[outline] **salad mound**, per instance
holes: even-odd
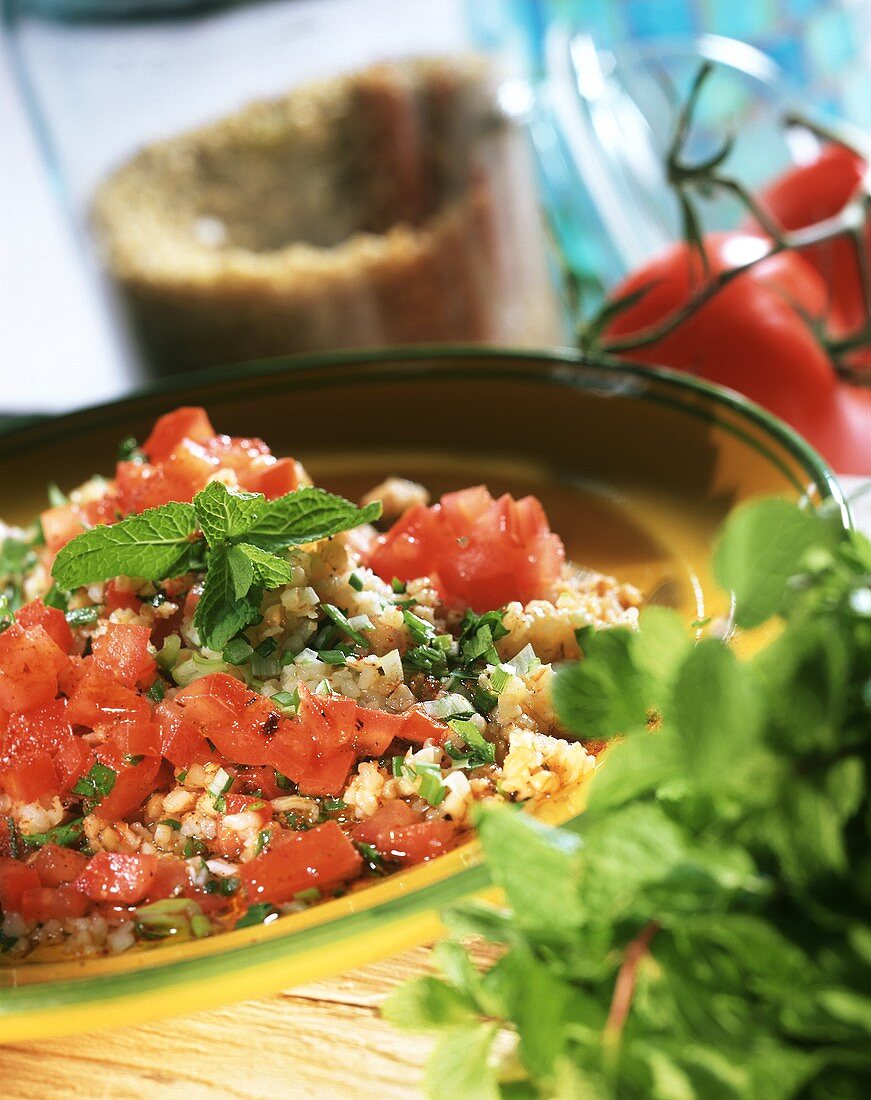
[[[638,591],[570,564],[537,499],[493,498],[483,485],[448,494],[432,505],[424,487],[392,477],[356,505],[313,485],[298,461],[273,456],[263,441],[218,435],[203,409],[183,408],[162,417],[142,446],[125,440],[113,480],[95,478],[63,498],[57,493],[32,530],[3,530],[0,571],[5,593],[0,638],[0,958],[13,962],[47,948],[76,956],[123,951],[139,941],[202,936],[274,919],[445,853],[470,837],[472,806],[481,801],[526,803],[533,811],[580,783],[595,767],[598,745],[569,735],[554,717],[552,662],[579,656],[578,631],[637,622]]]

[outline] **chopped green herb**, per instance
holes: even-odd
[[[314,886],[294,894],[294,901],[312,904],[320,900],[321,896],[320,890]]]
[[[276,705],[284,712],[291,714],[295,714],[299,706],[299,692],[296,688],[293,693],[285,691],[279,691],[270,697],[270,701]]]
[[[275,907],[268,903],[257,903],[250,906],[245,913],[236,923],[235,928],[240,929],[270,923],[279,917],[280,913]]]
[[[339,649],[329,649],[319,651],[319,658],[325,663],[335,666],[344,666],[347,662],[349,654]]]
[[[444,799],[446,795],[446,789],[439,778],[435,775],[428,771],[418,771],[419,786],[418,788],[420,796],[433,807],[438,806]]]
[[[352,573],[349,578],[349,584],[355,591],[359,592],[363,590],[364,586],[364,583],[357,573]]]
[[[206,844],[198,838],[191,837],[187,839],[182,851],[184,858],[191,858],[205,855],[208,850]]]
[[[206,937],[211,931],[211,925],[195,900],[183,898],[166,898],[137,908],[134,916],[136,932],[142,939],[155,940],[176,937],[181,940]]]
[[[134,436],[129,436],[119,443],[117,450],[117,460],[120,462],[134,462],[140,464],[147,461],[147,457],[141,450]]]
[[[365,865],[370,872],[380,876],[385,874],[383,857],[373,845],[363,842],[355,841],[354,846],[360,853],[363,857]]]
[[[98,606],[88,606],[66,611],[65,616],[67,623],[73,628],[77,628],[95,623],[99,619],[100,609]]]
[[[124,759],[127,764],[132,767],[138,766],[144,758],[144,756],[140,754],[126,754]]]
[[[158,822],[159,825],[167,826],[174,831],[179,831],[181,827],[181,823],[176,819],[168,818],[170,819],[164,819]]]
[[[25,848],[34,849],[40,848],[47,844],[52,844],[67,848],[73,848],[78,846],[84,836],[83,825],[83,818],[78,818],[65,824],[56,826],[46,832],[26,834],[18,832],[18,835],[21,843]]]
[[[147,691],[147,697],[153,702],[158,703],[162,701],[166,692],[167,686],[165,681],[158,677]]]
[[[268,844],[271,838],[271,831],[268,829],[263,829],[258,832],[257,840],[255,846],[255,856],[260,855]]]
[[[117,777],[117,773],[107,766],[98,761],[94,763],[87,775],[80,778],[72,788],[73,792],[90,801],[96,802],[109,795],[114,787]]]
[[[497,696],[501,695],[508,683],[511,677],[511,673],[506,669],[502,667],[497,667],[490,676],[490,680],[493,693]]]
[[[47,496],[50,507],[63,507],[69,503],[69,499],[67,495],[61,491],[56,483],[50,482],[47,487]]]
[[[471,751],[470,756],[470,765],[474,767],[495,763],[495,746],[485,738],[473,721],[458,719],[453,719],[447,723],[453,731],[460,736]]]
[[[392,577],[391,583],[392,591],[396,594],[404,594],[407,590],[406,583],[401,581],[396,577]]]
[[[296,791],[296,784],[286,776],[274,769],[274,778],[277,786],[282,790]]]
[[[398,755],[392,757],[391,764],[391,769],[393,777],[398,778],[402,777],[405,773],[405,757]]]

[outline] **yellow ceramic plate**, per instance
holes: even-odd
[[[156,416],[179,404],[204,404],[220,432],[264,437],[276,451],[300,458],[320,484],[354,496],[390,472],[418,478],[438,492],[485,480],[493,491],[533,492],[541,498],[572,559],[638,584],[649,598],[677,607],[690,620],[728,611],[728,598],[716,590],[707,570],[712,535],[731,506],[753,495],[774,493],[836,506],[850,522],[840,490],[821,460],[786,427],[736,395],[664,371],[586,363],[573,356],[463,350],[386,352],[268,363],[200,378],[184,378],[117,403],[9,431],[0,437],[0,513],[8,522],[27,522],[43,505],[48,481],[70,489],[96,471],[112,470],[118,441],[131,434],[142,438]],[[13,1041],[122,1025],[265,994],[357,965],[437,937],[439,910],[450,902],[488,888],[475,843],[361,891],[276,922],[194,943],[165,944],[106,959],[0,967],[0,1040]],[[570,821],[580,811],[580,797],[554,811]]]

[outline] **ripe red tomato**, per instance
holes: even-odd
[[[31,865],[38,873],[41,885],[45,887],[54,887],[75,881],[84,869],[88,860],[84,853],[52,844],[46,844],[37,853]]]
[[[64,614],[60,609],[46,606],[42,600],[38,598],[24,605],[16,614],[16,621],[22,626],[26,628],[41,626],[64,653],[69,653],[73,643],[73,636]]]
[[[830,143],[809,163],[793,167],[778,177],[760,193],[761,202],[784,230],[802,229],[836,216],[857,192],[868,167],[864,159],[845,147]],[[831,294],[829,313],[833,332],[842,333],[857,329],[864,322],[864,307],[859,264],[854,246],[846,237],[803,248],[800,253],[818,271]],[[871,222],[864,229],[866,253],[871,260]]]
[[[517,599],[524,603],[547,595],[560,573],[564,558],[564,547],[559,537],[551,532],[540,502],[530,495],[516,502],[508,493],[495,501],[483,485],[444,495],[436,506],[415,505],[409,509],[385,535],[380,536],[370,557],[369,566],[386,581],[395,577],[402,581],[424,576],[431,577],[445,605],[457,609],[492,610]]]
[[[63,885],[55,887],[39,887],[24,891],[21,900],[20,913],[25,920],[43,923],[50,920],[63,920],[83,916],[91,906],[91,901],[79,890],[71,885]]]
[[[623,353],[634,361],[676,368],[739,391],[784,419],[809,440],[840,473],[871,474],[871,391],[839,382],[829,358],[802,314],[815,319],[823,316],[827,302],[826,287],[808,262],[794,253],[782,253],[758,264],[729,284],[661,340]],[[615,318],[608,331],[608,337],[627,337],[660,323],[686,302],[703,280],[699,259],[682,241],[630,276],[612,295],[616,299],[648,287],[638,301]],[[744,233],[722,233],[706,237],[712,274],[739,266],[762,254],[769,244],[763,237]]]
[[[93,640],[93,656],[95,665],[125,687],[132,688],[138,684],[146,689],[153,681],[157,664],[148,651],[151,630],[146,625],[108,622],[104,632]]]
[[[158,857],[150,854],[125,854],[102,851],[92,857],[76,881],[76,886],[89,898],[95,901],[106,902],[117,905],[130,905],[141,901],[147,894],[158,868]]]
[[[457,829],[453,822],[443,819],[409,824],[392,828],[380,838],[380,849],[387,858],[409,865],[430,860],[449,851],[457,842]]]
[[[0,910],[7,912],[20,912],[22,897],[26,891],[40,888],[39,877],[35,869],[11,858],[0,858]]]
[[[149,756],[139,757],[125,752],[112,743],[107,743],[96,750],[97,760],[116,774],[110,791],[97,802],[94,813],[108,822],[120,820],[139,808],[158,786],[158,776],[163,762],[159,756]]]
[[[297,893],[313,887],[328,890],[357,876],[362,866],[361,856],[335,822],[330,821],[303,832],[278,834],[269,850],[240,868],[239,873],[251,902],[266,901],[276,904],[291,901]]]
[[[383,855],[389,846],[390,834],[392,830],[420,822],[420,815],[413,810],[409,804],[399,800],[394,800],[385,803],[371,816],[354,827],[351,834],[354,840],[374,846]]]
[[[26,628],[16,621],[0,634],[0,709],[10,712],[30,710],[51,702],[57,696],[59,675],[68,663],[68,658],[40,624]]]

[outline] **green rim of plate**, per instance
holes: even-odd
[[[717,414],[717,408],[726,409],[760,428],[795,458],[824,503],[837,508],[845,528],[853,527],[849,506],[839,483],[820,456],[786,424],[737,393],[670,370],[582,356],[568,349],[539,351],[456,346],[432,348],[393,348],[273,359],[178,376],[143,386],[124,398],[50,419],[37,418],[0,425],[0,449],[8,451],[35,434],[57,437],[76,430],[75,422],[85,416],[104,421],[121,416],[138,401],[196,388],[208,399],[207,390],[234,381],[266,382],[271,378],[363,365],[384,367],[383,371],[366,376],[375,379],[387,375],[492,377],[495,360],[513,365],[512,377],[529,377],[539,383],[611,392],[667,404],[716,424],[746,442],[781,470],[802,493],[807,490],[760,440]],[[290,921],[287,934],[183,960],[170,959],[164,965],[152,963],[144,969],[0,988],[0,1018],[69,1009],[79,1004],[124,999],[174,983],[201,980],[284,960],[377,929],[389,940],[391,927],[407,918],[441,908],[485,889],[491,883],[486,869],[470,845],[470,865],[439,881],[414,889],[414,870],[404,874],[409,888],[386,901],[340,914],[309,927],[295,929]],[[710,401],[709,409],[680,399],[692,393]],[[650,393],[649,383],[656,382],[672,393]],[[476,360],[491,367],[478,373],[469,365]],[[577,816],[562,827],[577,828]],[[342,384],[341,378],[330,378],[330,385]]]

